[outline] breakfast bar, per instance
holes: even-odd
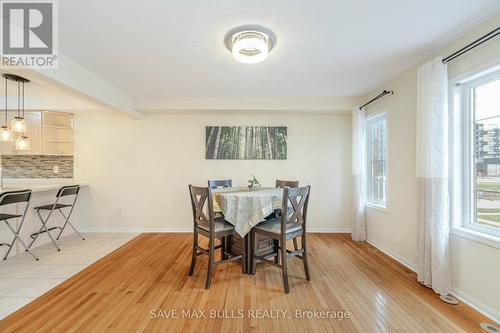
[[[83,190],[89,186],[84,182],[79,183],[68,179],[64,180],[20,179],[3,179],[3,187],[0,188],[0,194],[7,192],[25,190],[31,190],[32,192],[24,223],[18,235],[29,245],[41,227],[41,223],[36,211],[32,208],[46,205],[50,205],[55,202],[57,192],[64,186],[79,185]],[[6,214],[23,214],[26,203],[17,203],[11,205],[1,206],[1,213]],[[47,223],[49,228],[60,227],[64,225],[65,221],[64,217],[58,212],[54,212]],[[10,230],[2,223],[0,230],[0,243],[8,244],[12,242],[14,236]],[[31,248],[35,248],[52,240],[41,232]],[[25,250],[21,243],[16,241],[12,249],[9,254],[9,257],[21,252]],[[71,217],[71,224],[77,224],[78,216],[78,201],[76,207]],[[21,217],[10,221],[11,225],[17,230],[21,222]],[[71,228],[65,228],[62,236],[68,235],[74,232]],[[60,203],[71,203],[65,198],[61,198]],[[52,234],[55,238],[58,232],[58,230]]]

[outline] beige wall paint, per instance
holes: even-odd
[[[386,97],[368,108],[368,114],[384,109],[388,112],[389,157],[388,170],[388,181],[389,209],[387,213],[368,208],[368,240],[412,268],[416,267],[418,227],[417,212],[416,159],[415,137],[416,133],[416,75],[417,65],[373,92],[370,96],[378,94],[382,88],[394,90],[394,95]],[[500,297],[500,249],[492,247],[457,236],[451,236],[452,284],[455,292],[472,304],[500,320]],[[500,39],[497,38],[449,64],[449,78],[470,74],[473,71],[500,63]],[[432,56],[446,56],[495,28],[500,26],[500,15],[497,16],[458,39]]]
[[[90,182],[89,191],[80,202],[79,219],[82,230],[109,231],[165,231],[192,230],[192,218],[187,186],[191,184],[205,186],[208,179],[219,179],[232,178],[235,185],[245,185],[252,173],[265,185],[273,186],[276,178],[299,180],[302,185],[312,185],[308,222],[310,230],[331,231],[350,231],[351,221],[351,174],[350,165],[351,143],[351,114],[324,114],[250,113],[241,111],[229,113],[202,112],[151,115],[139,120],[132,119],[116,114],[78,114],[75,118],[75,135],[76,145],[75,178]],[[205,125],[272,125],[288,127],[288,160],[272,160],[257,161],[249,160],[205,160]]]

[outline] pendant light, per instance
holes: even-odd
[[[12,120],[11,125],[12,131],[24,133],[26,130],[26,123],[23,116],[21,116],[21,112],[20,103],[21,95],[20,91],[21,83],[20,81],[17,81],[18,95],[18,108],[16,117]],[[22,82],[23,90],[24,92],[24,82]],[[23,98],[24,100],[24,95]]]
[[[10,130],[11,141],[14,133],[19,133],[19,135],[15,141],[15,150],[17,151],[30,150],[30,140],[25,134],[27,128],[26,123],[24,118],[25,112],[25,83],[31,82],[27,79],[17,75],[5,73],[1,75],[6,79],[6,100],[7,98],[7,81],[9,80],[17,82],[17,111],[16,115],[12,121],[9,129],[7,122],[8,116],[7,101],[6,104],[6,112],[5,116],[6,122],[5,126],[2,126],[0,135],[2,139],[8,137],[7,131]],[[22,106],[20,105],[22,100]]]
[[[25,97],[24,99],[25,85],[24,87],[25,82],[23,81],[20,83],[18,80],[18,88],[20,84],[22,88],[22,117],[20,117],[22,120],[22,127],[20,124],[18,128],[22,128],[22,133],[17,139],[15,144],[16,150],[30,150],[31,147],[29,138],[24,134],[24,133],[26,129],[26,123],[24,119],[25,113]],[[20,108],[18,104],[18,111]],[[20,116],[21,115],[20,111],[19,112]]]
[[[21,151],[26,150],[30,150],[30,141],[28,137],[23,134],[18,137],[18,138],[15,142],[15,146],[16,150]]]
[[[12,141],[13,137],[12,136],[12,132],[9,127],[8,124],[8,89],[7,91],[8,85],[8,79],[9,78],[5,77],[5,121],[3,126],[1,126],[0,131],[0,140],[3,141]]]

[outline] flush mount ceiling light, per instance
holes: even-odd
[[[262,29],[243,28],[243,27],[235,31],[231,31],[226,38],[226,45],[231,52],[234,58],[240,62],[250,64],[259,63],[266,59],[273,46],[273,39],[270,33],[262,31]]]

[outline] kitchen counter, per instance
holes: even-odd
[[[0,192],[13,191],[19,190],[30,189],[34,192],[40,192],[57,190],[63,186],[74,185],[78,184],[82,187],[87,187],[89,186],[88,182],[79,182],[72,179],[32,179],[34,178],[26,179],[3,179],[3,186],[0,187]]]

